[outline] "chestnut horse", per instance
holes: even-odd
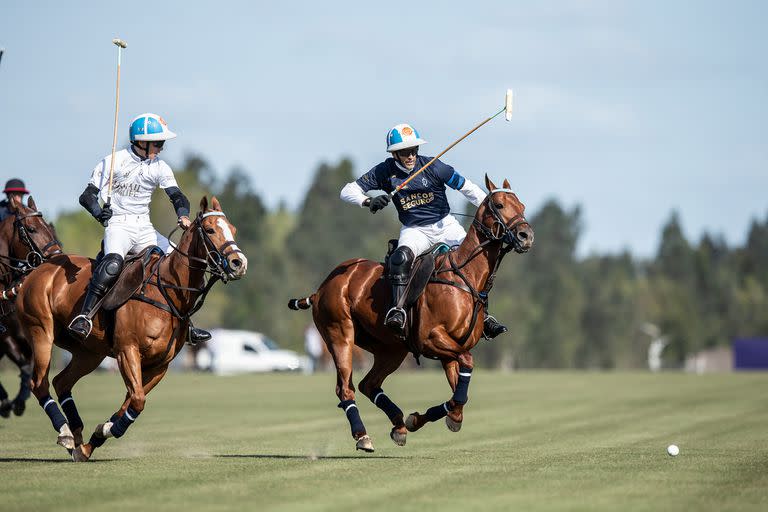
[[[483,329],[483,308],[501,259],[511,248],[520,253],[528,251],[533,243],[533,230],[524,217],[524,206],[510,189],[508,180],[500,190],[486,176],[485,183],[490,193],[479,207],[466,237],[456,250],[438,257],[434,276],[412,309],[412,326],[407,343],[382,323],[391,299],[390,289],[383,276],[383,264],[365,259],[348,260],[334,269],[314,294],[307,298],[288,302],[291,309],[312,309],[314,321],[333,357],[337,372],[336,393],[349,421],[357,449],[369,452],[375,451],[356,407],[351,360],[353,346],[357,345],[374,354],[373,366],[359,384],[360,391],[388,416],[393,425],[390,436],[397,445],[404,446],[408,431],[414,432],[429,422],[445,417],[449,429],[455,432],[461,427],[473,362],[470,351],[480,339]],[[402,411],[382,390],[383,381],[401,365],[409,351],[440,360],[454,395],[449,401],[429,409],[425,414],[413,413],[405,420]]]
[[[200,212],[170,255],[157,256],[148,264],[140,294],[134,293],[129,300],[113,312],[100,311],[94,318],[92,332],[83,342],[68,336],[67,325],[80,308],[92,273],[92,261],[85,257],[64,255],[55,257],[40,266],[28,276],[17,298],[18,315],[28,334],[34,353],[34,370],[32,390],[58,434],[57,442],[71,452],[74,461],[85,461],[110,437],[121,437],[144,409],[145,397],[163,378],[170,363],[184,345],[190,316],[199,308],[207,292],[216,280],[228,281],[243,277],[247,268],[247,259],[234,241],[235,228],[222,211],[218,200],[214,196],[209,210],[207,198],[203,197]],[[125,401],[116,413],[106,422],[97,426],[88,443],[82,444],[83,424],[72,397],[72,388],[79,379],[94,370],[106,356],[115,357],[127,389]],[[71,352],[72,361],[52,380],[63,414],[50,394],[48,375],[53,344]]]
[[[17,196],[13,196],[8,205],[11,214],[0,223],[0,286],[6,290],[5,296],[0,297],[0,322],[6,330],[0,334],[0,358],[6,356],[20,368],[20,384],[18,393],[12,401],[7,400],[7,393],[0,383],[0,416],[7,418],[12,412],[19,417],[25,411],[26,401],[29,397],[32,367],[31,362],[31,349],[20,325],[13,304],[11,300],[26,274],[49,258],[62,252],[61,244],[57,239],[55,231],[44,219],[41,212],[37,210],[34,199],[30,197],[26,208]]]

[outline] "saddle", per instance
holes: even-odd
[[[145,280],[156,264],[165,253],[160,247],[152,246],[142,250],[139,254],[128,255],[124,263],[123,269],[115,283],[105,295],[101,303],[101,309],[109,311],[116,310],[131,298],[134,294],[138,292]]]
[[[410,311],[424,291],[433,276],[436,266],[436,260],[439,255],[449,252],[451,248],[446,244],[441,242],[435,245],[428,251],[416,258],[412,266],[405,290],[397,306],[404,309],[407,313],[407,317],[409,320],[406,330],[410,331],[412,327],[410,319],[414,318]],[[388,269],[388,258],[397,247],[397,240],[390,240],[388,252],[385,265]]]

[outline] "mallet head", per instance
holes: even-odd
[[[124,41],[118,38],[116,38],[112,40],[113,44],[117,45],[119,47],[124,49],[127,48],[127,43]]]
[[[505,102],[505,117],[506,121],[510,121],[512,116],[513,106],[513,93],[512,89],[508,89],[506,93]]]

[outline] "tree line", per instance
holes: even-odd
[[[763,264],[768,256],[768,218],[753,221],[744,247],[729,247],[722,237],[707,233],[696,243],[686,239],[674,211],[663,227],[658,251],[653,258],[640,261],[627,252],[577,258],[576,247],[583,230],[581,208],[565,209],[554,198],[528,217],[536,233],[536,243],[527,255],[507,255],[500,269],[490,298],[492,314],[508,325],[511,331],[490,342],[482,341],[473,352],[478,363],[486,367],[543,368],[644,368],[650,339],[639,329],[646,321],[658,325],[669,343],[663,354],[665,366],[680,366],[686,356],[702,349],[727,344],[733,336],[768,335],[768,266]],[[303,332],[312,316],[287,310],[286,300],[312,293],[337,263],[350,258],[361,257],[382,261],[389,238],[397,238],[399,227],[393,207],[373,216],[367,210],[340,203],[339,190],[358,175],[349,159],[318,165],[310,187],[296,212],[282,204],[269,210],[248,173],[234,168],[221,180],[201,157],[189,156],[175,172],[178,183],[190,199],[193,213],[198,210],[197,202],[204,194],[217,196],[232,223],[237,227],[237,242],[249,258],[248,276],[239,282],[215,287],[194,320],[200,327],[221,327],[262,331],[284,347],[303,351]],[[67,252],[95,256],[104,230],[83,209],[74,209],[59,216],[54,223]],[[163,191],[158,191],[152,203],[152,222],[161,233],[169,233],[175,225],[175,215]],[[471,204],[466,213],[475,213]]]

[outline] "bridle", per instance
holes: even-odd
[[[502,241],[502,243],[507,245],[505,252],[508,252],[510,246],[518,253],[525,252],[520,241],[515,233],[515,229],[522,224],[527,223],[527,221],[521,212],[512,217],[509,221],[505,222],[491,197],[498,192],[509,193],[513,193],[512,189],[502,188],[492,190],[488,195],[486,200],[487,206],[493,217],[493,223],[490,228],[484,225],[481,221],[476,218],[472,221],[475,228],[487,238],[492,241]]]
[[[168,234],[168,239],[175,252],[189,260],[185,265],[192,270],[204,271],[210,275],[201,287],[188,287],[167,283],[161,277],[160,272],[161,262],[168,256],[164,253],[154,264],[148,276],[144,280],[139,292],[135,294],[130,298],[140,300],[168,312],[180,320],[187,320],[201,308],[208,293],[218,279],[225,283],[236,278],[227,258],[231,253],[245,254],[238,248],[226,250],[237,243],[229,240],[217,248],[203,228],[202,223],[205,218],[212,216],[227,217],[222,211],[211,211],[204,213],[199,213],[189,228],[195,230],[206,252],[205,258],[194,256],[183,251],[171,241],[171,237],[180,227],[175,228]],[[198,293],[197,297],[189,310],[185,314],[175,305],[167,290],[177,290]],[[156,287],[167,303],[159,302],[146,296],[145,289],[148,284]],[[193,263],[203,264],[198,267]]]
[[[519,226],[527,221],[522,213],[516,214],[506,223],[491,198],[496,192],[513,193],[512,189],[502,188],[490,191],[485,201],[493,217],[494,221],[490,228],[485,226],[476,216],[473,221],[474,228],[486,238],[469,255],[463,263],[458,264],[454,261],[452,252],[447,253],[446,259],[450,267],[437,269],[428,282],[454,286],[470,294],[473,298],[474,303],[470,325],[465,334],[456,342],[462,347],[473,331],[480,309],[487,304],[489,294],[493,286],[496,274],[504,256],[513,249],[518,253],[526,252],[514,231]],[[499,254],[492,267],[483,289],[478,292],[461,270],[483,251],[485,247],[499,241],[501,245]],[[440,278],[438,275],[449,272],[459,277],[460,281]]]
[[[28,271],[37,267],[49,258],[62,253],[61,243],[55,236],[40,250],[37,245],[29,234],[27,228],[22,221],[27,218],[34,217],[42,217],[42,212],[37,211],[21,215],[17,211],[15,214],[14,227],[14,231],[18,233],[19,239],[30,249],[25,258],[24,260],[29,268]],[[46,251],[58,245],[58,248],[49,253]]]
[[[237,246],[234,240],[227,241],[219,247],[217,247],[203,228],[202,222],[206,218],[212,216],[220,216],[226,218],[226,213],[219,211],[211,211],[204,213],[199,213],[190,228],[196,230],[199,238],[203,242],[203,246],[206,252],[205,259],[185,253],[172,243],[175,251],[184,256],[191,262],[203,263],[203,267],[192,266],[190,263],[189,268],[195,270],[204,270],[219,279],[225,283],[231,279],[235,279],[234,272],[230,267],[227,257],[234,253],[244,254]],[[176,227],[169,235],[169,241],[171,235],[180,228]],[[235,245],[235,249],[226,250]]]

